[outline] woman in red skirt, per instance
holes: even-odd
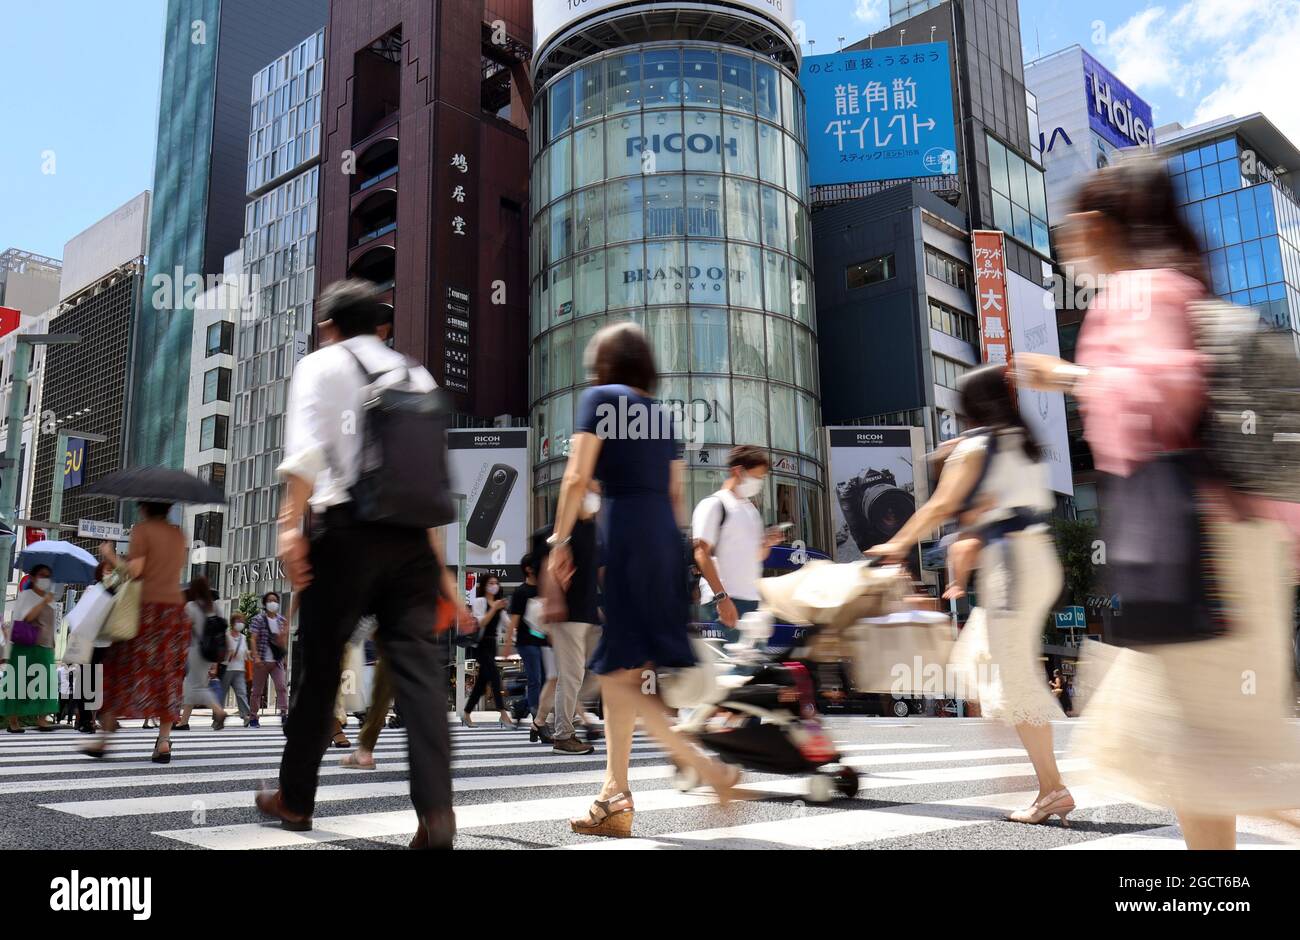
[[[102,735],[84,753],[97,758],[105,756],[109,736],[115,731],[120,719],[153,718],[159,722],[159,734],[151,761],[158,763],[170,762],[170,730],[178,719],[183,701],[183,687],[190,636],[190,623],[184,612],[184,596],[179,583],[187,553],[187,542],[181,529],[167,521],[170,503],[141,503],[139,522],[132,528],[127,559],[119,558],[110,543],[101,544],[100,554],[110,566],[126,565],[131,577],[142,584],[139,631],[132,639],[115,643],[107,650],[103,664]]]

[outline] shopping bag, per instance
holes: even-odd
[[[103,628],[101,636],[113,642],[118,642],[132,639],[138,634],[141,611],[141,586],[139,580],[131,579],[118,586],[115,596],[115,602]]]
[[[367,707],[364,678],[365,665],[364,644],[349,643],[345,648],[342,666],[341,687],[344,711],[349,714],[364,712]]]
[[[64,662],[71,664],[86,664],[91,662],[95,643],[104,627],[116,601],[116,597],[99,584],[89,586],[65,619],[68,629]]]
[[[953,693],[948,667],[956,637],[951,618],[939,612],[918,610],[903,610],[887,616],[862,620],[846,629],[845,634],[850,646],[855,690],[859,692],[889,693],[905,697],[929,696],[948,697]]]

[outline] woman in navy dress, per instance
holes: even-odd
[[[607,770],[604,786],[586,818],[570,821],[575,833],[630,836],[634,811],[627,776],[633,735],[638,717],[680,766],[694,768],[725,803],[738,778],[737,770],[707,757],[673,730],[667,709],[655,690],[655,668],[689,667],[695,663],[689,639],[686,555],[681,526],[684,519],[682,446],[672,414],[652,399],[658,376],[647,336],[633,323],[607,326],[592,339],[585,358],[596,385],[583,394],[560,495],[550,557],[551,568],[561,586],[567,587],[574,567],[568,541],[591,478],[600,480],[604,494],[599,526],[602,555],[605,626],[589,667],[599,676],[605,715]]]

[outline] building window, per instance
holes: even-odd
[[[895,257],[892,253],[881,257],[851,265],[846,269],[847,287],[851,290],[860,288],[892,279],[895,275]]]
[[[972,280],[970,267],[962,262],[926,245],[925,254],[926,273],[964,291],[968,291]]]
[[[207,329],[206,338],[206,356],[212,356],[220,354],[232,354],[233,348],[234,324],[228,321],[221,321],[210,324]]]
[[[191,569],[191,581],[198,577],[206,578],[211,588],[214,598],[219,598],[220,576],[220,564],[215,562],[210,562],[201,564],[192,564]]]
[[[197,472],[199,478],[209,483],[224,493],[226,481],[226,463],[209,463],[200,467]]]
[[[226,449],[227,445],[228,425],[228,418],[223,415],[210,415],[202,420],[200,450],[221,449]]]
[[[967,365],[937,354],[932,354],[934,373],[934,383],[955,390],[957,386],[959,379],[972,369]]]
[[[931,299],[929,303],[931,327],[942,332],[974,345],[979,344],[979,333],[978,322],[974,316],[963,312]]]
[[[230,402],[230,383],[231,369],[222,367],[206,371],[204,376],[203,403],[209,403],[215,401]]]
[[[224,530],[224,514],[219,512],[208,512],[196,515],[194,523],[194,540],[206,547],[221,548]]]
[[[989,135],[986,135],[992,196],[994,225],[1044,256],[1050,256],[1050,244],[1044,175],[1042,171]]]

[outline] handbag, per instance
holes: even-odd
[[[117,597],[100,584],[91,584],[65,619],[68,629],[68,636],[64,662],[72,664],[89,664],[92,660],[95,642],[99,637],[114,606]]]
[[[128,579],[119,585],[115,593],[115,601],[102,631],[101,638],[116,642],[133,639],[138,633],[141,608],[141,593],[142,589],[139,579]]]
[[[12,644],[33,646],[38,644],[40,633],[39,625],[23,620],[15,620],[12,624],[10,634]]]
[[[1206,511],[1196,483],[1207,475],[1202,455],[1194,450],[1163,453],[1137,467],[1129,477],[1112,476],[1105,480],[1105,507],[1101,528],[1107,551],[1105,576],[1112,603],[1105,622],[1106,642],[1123,647],[1199,641],[1226,634],[1228,625],[1211,598],[1215,575],[1207,550],[1205,523]]]

